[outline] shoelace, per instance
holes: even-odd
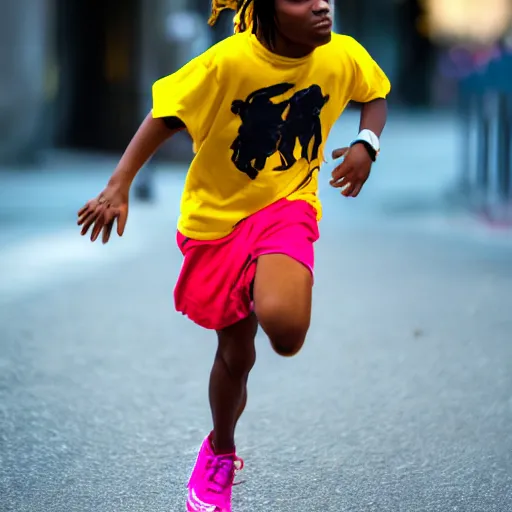
[[[228,455],[224,456],[213,456],[208,459],[207,466],[207,477],[210,490],[216,493],[221,494],[232,485],[238,485],[244,482],[233,483],[235,471],[239,471],[243,469],[244,463],[242,459],[233,455]]]

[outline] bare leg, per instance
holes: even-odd
[[[245,407],[247,400],[247,384],[249,373],[254,365],[256,357],[254,342],[257,330],[257,319],[253,314],[246,319],[218,332],[218,347],[210,378],[209,395],[214,427],[213,434],[213,443],[215,450],[218,454],[232,453],[235,448],[234,435],[236,425]]]
[[[305,266],[293,259],[283,254],[270,254],[259,257],[258,261],[254,287],[255,310],[259,323],[269,338],[275,351],[282,356],[292,356],[299,352],[303,345],[310,324],[312,295],[312,276],[309,270]]]

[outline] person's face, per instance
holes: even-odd
[[[333,4],[334,0],[275,0],[277,26],[277,30],[280,35],[290,42],[303,47],[315,48],[326,44],[331,41],[333,20],[332,18]]]

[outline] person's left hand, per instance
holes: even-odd
[[[335,150],[332,154],[333,159],[344,157],[344,161],[333,170],[330,185],[336,188],[342,188],[342,194],[346,197],[357,197],[369,176],[373,162],[363,144],[356,144],[351,147],[347,147]]]

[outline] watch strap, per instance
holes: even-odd
[[[368,152],[372,160],[375,161],[380,152],[380,143],[379,139],[375,133],[368,129],[363,129],[359,134],[355,140],[350,144],[350,148],[351,147],[356,144],[360,143],[364,145]]]

